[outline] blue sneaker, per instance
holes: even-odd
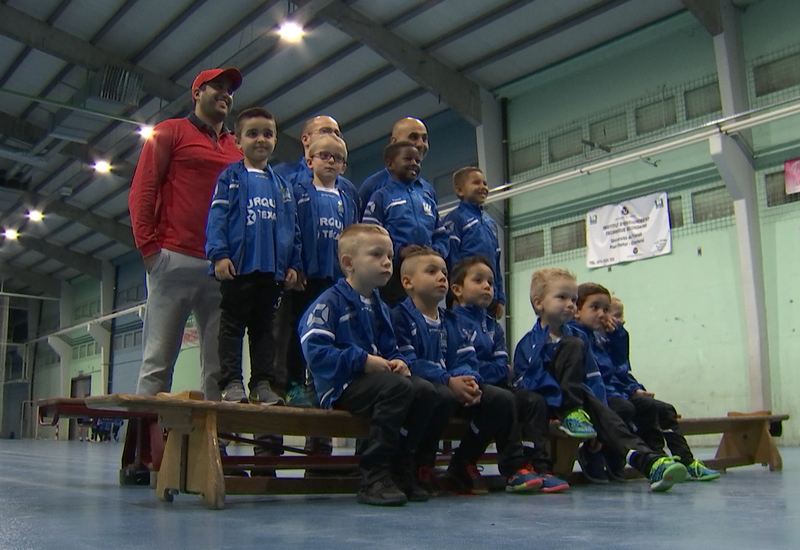
[[[293,383],[290,388],[286,393],[286,403],[288,406],[304,408],[314,408],[315,406],[313,402],[309,397],[309,393],[306,387]]]
[[[529,465],[525,465],[507,478],[506,492],[514,493],[527,492],[531,492],[540,489],[543,484],[543,479],[535,473],[534,469]]]
[[[610,482],[605,469],[603,456],[601,452],[592,452],[585,443],[579,448],[578,455],[578,461],[584,475],[591,483],[604,484]]]
[[[542,481],[543,481],[541,491],[544,493],[552,493],[564,491],[570,487],[567,482],[552,474],[540,474]]]
[[[663,492],[668,490],[674,485],[682,482],[686,480],[688,473],[686,467],[672,457],[662,457],[655,462],[651,468],[649,478],[651,491],[658,492]]]
[[[703,462],[695,459],[687,468],[688,475],[687,480],[690,481],[712,481],[720,478],[721,476],[720,472],[711,469],[705,466]]]
[[[582,409],[576,409],[566,415],[560,424],[559,429],[571,437],[582,439],[592,439],[597,437],[597,433],[592,424],[589,415]]]

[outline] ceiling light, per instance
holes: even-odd
[[[32,221],[36,222],[37,221],[41,221],[43,218],[43,213],[37,210],[32,210],[28,212],[28,218]]]
[[[111,166],[108,162],[104,161],[97,161],[94,165],[94,169],[99,172],[102,173],[106,173],[110,171],[111,167]]]
[[[284,39],[288,41],[298,41],[305,33],[302,27],[296,23],[291,21],[287,21],[281,25],[278,32],[280,36]]]
[[[12,229],[6,229],[3,234],[5,238],[13,240],[17,239],[19,235],[17,231]]]
[[[140,135],[145,139],[146,139],[150,138],[153,134],[153,127],[151,126],[141,126],[139,130]]]

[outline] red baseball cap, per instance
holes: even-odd
[[[227,76],[230,80],[232,85],[232,89],[235,90],[239,88],[243,79],[241,72],[237,68],[218,69],[213,69],[201,71],[192,83],[191,91],[200,87],[210,81],[213,80],[222,75]]]

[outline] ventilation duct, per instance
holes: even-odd
[[[91,83],[89,96],[87,98],[87,104],[96,103],[103,105],[114,105],[137,106],[142,93],[143,75],[120,67],[106,66],[95,74]]]

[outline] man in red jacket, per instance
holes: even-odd
[[[193,112],[186,118],[167,120],[157,125],[142,149],[129,194],[129,206],[136,246],[141,251],[147,276],[147,308],[143,331],[143,355],[136,394],[151,395],[170,390],[174,365],[181,346],[183,331],[189,314],[193,312],[197,324],[201,350],[201,387],[208,400],[219,400],[218,378],[220,372],[218,348],[221,297],[218,282],[208,272],[209,264],[204,251],[206,221],[217,177],[231,163],[242,158],[233,135],[222,125],[232,106],[233,92],[241,85],[242,75],[236,68],[203,70],[192,83]]]

